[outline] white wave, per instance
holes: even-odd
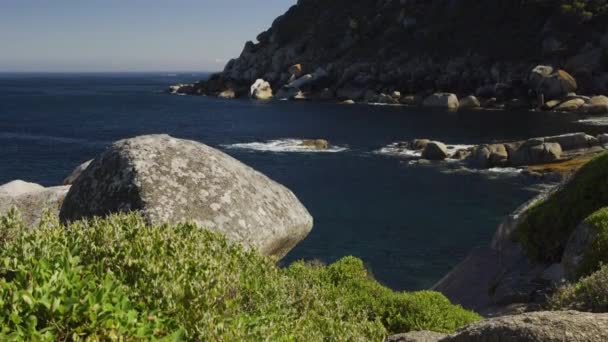
[[[521,174],[523,171],[523,169],[516,168],[512,167],[495,167],[485,170],[485,171],[489,173],[508,174]]]
[[[594,126],[608,126],[608,117],[593,117],[591,118],[578,120],[575,122]]]
[[[307,153],[334,153],[346,151],[349,148],[338,146],[330,146],[326,149],[317,149],[314,147],[303,145],[304,139],[279,139],[277,140],[272,140],[265,142],[240,143],[228,145],[223,145],[223,147],[230,149],[241,149],[265,152],[284,152]]]
[[[24,133],[18,133],[0,132],[0,139],[17,140],[44,141],[50,142],[71,144],[92,145],[107,145],[108,142],[89,140],[56,136],[41,135],[37,135]]]
[[[409,149],[403,146],[402,147],[402,143],[393,143],[373,152],[375,154],[404,157],[405,158],[421,158],[422,154],[422,150],[415,150]],[[476,145],[455,144],[450,145],[446,145],[448,152],[449,156],[451,156],[459,150],[472,148]],[[448,161],[453,161],[452,159],[448,159]]]

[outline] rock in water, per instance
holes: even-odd
[[[229,239],[257,249],[264,255],[283,257],[299,242],[306,237],[312,228],[312,217],[291,191],[260,173],[222,152],[197,142],[178,139],[165,135],[148,135],[116,142],[105,152],[95,159],[89,167],[76,181],[65,200],[59,216],[63,222],[127,211],[140,211],[149,224],[188,222],[225,234]]]
[[[301,142],[301,146],[309,147],[320,150],[327,150],[329,147],[329,143],[327,140],[323,139],[306,139]]]
[[[269,83],[262,79],[257,79],[250,89],[250,96],[255,99],[260,100],[270,100],[273,96],[273,92],[271,87]]]
[[[590,105],[588,109],[587,108],[588,113],[593,114],[608,114],[608,97],[604,96],[596,96],[591,98]]]
[[[479,100],[475,96],[471,95],[464,98],[459,101],[459,109],[472,109],[481,107],[481,104]]]
[[[69,176],[64,179],[63,184],[66,185],[70,185],[74,183],[75,181],[90,164],[93,160],[89,160],[75,168]]]
[[[452,337],[441,340],[447,342],[558,342],[599,342],[608,341],[608,314],[594,314],[569,311],[561,312],[538,312],[490,319],[469,325]]]
[[[450,110],[457,110],[459,107],[459,100],[455,94],[447,93],[436,93],[424,99],[423,106],[428,107],[433,107],[442,108]]]
[[[429,160],[443,160],[449,157],[449,153],[446,145],[440,142],[435,141],[431,141],[426,144],[422,153],[422,158]]]

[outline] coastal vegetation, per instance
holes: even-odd
[[[525,248],[531,257],[541,262],[559,262],[569,238],[579,224],[595,212],[608,204],[608,184],[604,181],[608,175],[608,154],[604,153],[585,164],[570,181],[566,183],[556,192],[546,200],[538,203],[528,211],[525,218],[517,228],[516,238]],[[597,221],[596,217],[591,217],[592,221]]]
[[[139,214],[131,213],[74,222],[67,226],[62,225],[54,214],[47,213],[35,229],[30,229],[22,222],[17,211],[13,210],[0,219],[0,340],[117,340],[121,339],[170,340],[270,340],[275,341],[380,340],[390,333],[423,330],[449,332],[481,318],[476,314],[453,305],[442,294],[426,291],[409,293],[392,291],[374,280],[358,258],[348,257],[328,266],[298,262],[284,269],[277,267],[274,259],[229,242],[220,234],[201,229],[192,224],[147,225]]]

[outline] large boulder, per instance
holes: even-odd
[[[481,104],[478,98],[472,95],[471,95],[459,100],[459,109],[473,109],[481,107]]]
[[[449,157],[449,153],[446,145],[440,142],[436,141],[429,141],[425,146],[422,152],[422,158],[430,160],[443,160]]]
[[[474,149],[474,150],[470,157],[473,164],[478,167],[483,168],[488,168],[500,166],[504,166],[507,164],[509,156],[505,144],[491,144],[489,145],[481,145]]]
[[[555,136],[546,137],[542,138],[544,142],[549,143],[558,143],[563,150],[572,150],[589,148],[598,144],[598,140],[594,137],[582,132],[578,132],[576,133],[572,133]]]
[[[551,163],[560,160],[562,152],[562,149],[559,143],[549,142],[545,142],[540,139],[530,139],[516,150],[509,153],[510,158],[509,161],[514,166],[533,165]]]
[[[202,227],[223,233],[229,239],[257,249],[263,254],[282,258],[311,231],[313,221],[306,209],[290,190],[224,153],[198,142],[178,139],[165,135],[148,135],[116,142],[106,151],[95,159],[73,185],[61,209],[60,218],[64,222],[128,211],[140,211],[147,222],[153,224],[192,222]]]
[[[92,160],[89,160],[76,167],[69,176],[64,179],[63,184],[66,185],[70,185],[74,183],[75,181],[90,164],[91,164]]]
[[[59,210],[67,193],[70,188],[69,186],[63,186],[46,188],[34,183],[28,183],[21,181],[13,181],[0,187],[0,215],[4,215],[12,208],[16,208],[20,213],[26,226],[31,227],[37,225],[46,209],[55,215],[59,214]]]
[[[273,92],[270,84],[262,79],[257,79],[254,83],[250,88],[250,97],[257,100],[270,100],[273,96]]]
[[[474,323],[466,327],[453,336],[442,340],[442,342],[599,342],[608,341],[608,314],[600,314],[584,313],[573,311],[564,311],[560,312],[537,312],[489,319]]]
[[[567,112],[573,112],[577,111],[582,108],[585,104],[585,100],[580,98],[573,98],[560,103],[559,105],[554,108],[556,111]]]
[[[602,95],[600,96],[596,96],[592,97],[589,104],[587,108],[587,112],[591,114],[608,114],[608,97]]]
[[[459,101],[456,95],[451,93],[436,93],[427,97],[423,102],[423,106],[427,107],[431,107],[442,108],[450,110],[457,110],[459,107]]]
[[[545,66],[538,66],[533,69],[529,77],[529,84],[532,90],[534,90],[538,95],[543,95],[546,100],[560,99],[577,90],[578,86],[576,81],[573,76],[561,69],[554,71],[551,67]]]

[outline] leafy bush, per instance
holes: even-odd
[[[585,251],[583,259],[578,272],[579,276],[586,276],[598,270],[601,265],[608,262],[608,206],[597,211],[587,218],[585,221],[592,230],[593,239]]]
[[[577,225],[597,210],[608,205],[608,161],[608,153],[603,153],[586,164],[576,173],[573,179],[546,200],[530,208],[523,221],[517,228],[516,238],[526,249],[529,254],[538,261],[551,263],[560,261],[566,243]]]
[[[560,289],[550,298],[549,303],[550,307],[555,310],[559,310],[572,309],[581,311],[600,312],[608,312],[608,266],[602,266],[600,270],[589,276],[580,280],[574,284],[566,286]]]
[[[188,224],[172,226],[147,226],[138,214],[126,214],[73,223],[68,227],[62,226],[55,217],[47,216],[37,229],[27,230],[13,212],[0,221],[0,340],[97,340],[137,339],[222,341],[259,340],[282,341],[362,341],[381,340],[389,332],[400,332],[420,328],[441,331],[451,331],[465,324],[480,319],[477,315],[452,305],[440,294],[429,292],[409,293],[395,293],[369,278],[360,260],[349,257],[327,267],[297,263],[286,269],[278,269],[272,260],[227,242],[222,236]]]

